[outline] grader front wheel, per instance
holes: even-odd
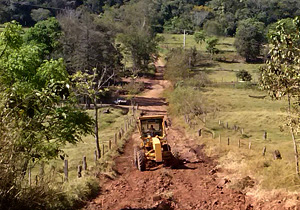
[[[137,151],[136,155],[137,165],[138,170],[143,171],[145,171],[146,167],[146,160],[144,155],[144,151],[142,150]]]

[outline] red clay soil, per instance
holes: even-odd
[[[115,170],[119,175],[116,179],[112,180],[107,177],[100,177],[101,190],[98,197],[88,203],[84,209],[91,210],[124,210],[122,209],[167,210],[222,209],[256,209],[247,201],[244,193],[230,189],[226,187],[227,181],[218,178],[215,171],[216,162],[212,159],[206,156],[203,151],[203,145],[199,145],[195,140],[186,138],[182,128],[171,126],[168,131],[168,140],[172,148],[175,148],[179,151],[182,162],[177,168],[165,167],[159,165],[143,172],[138,171],[133,165],[133,147],[139,139],[138,132],[134,133],[127,143],[124,149],[124,153],[116,159],[116,165]],[[161,78],[158,80],[148,80],[151,84],[151,90],[146,91],[142,96],[137,98],[141,110],[151,114],[166,114],[166,107],[167,105],[161,95],[162,91],[170,84]],[[264,204],[257,209],[266,209]],[[157,73],[160,78],[162,73]],[[272,208],[276,210],[281,208]]]

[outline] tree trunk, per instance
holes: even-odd
[[[96,96],[94,99],[94,110],[95,114],[94,112],[95,116],[94,114],[95,124],[95,138],[96,148],[97,154],[97,158],[100,159],[101,155],[100,147],[99,142],[98,126],[98,111]]]
[[[293,128],[291,128],[291,132],[294,148],[295,161],[296,165],[296,173],[299,177],[300,176],[299,169],[298,153],[297,146],[296,142]]]
[[[295,163],[296,165],[296,173],[299,177],[300,176],[299,169],[298,153],[296,140],[295,139],[294,130],[292,126],[293,126],[291,121],[290,124],[291,122],[290,127],[290,129],[292,137],[294,148]],[[288,95],[288,112],[290,120],[291,120],[291,97],[289,93]]]

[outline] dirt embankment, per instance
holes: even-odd
[[[137,132],[132,135],[124,149],[124,153],[116,159],[116,165],[115,169],[119,175],[117,179],[113,180],[106,177],[100,178],[102,188],[98,197],[88,203],[85,209],[92,210],[103,210],[142,209],[146,210],[165,209],[183,210],[194,209],[253,209],[252,205],[246,203],[246,197],[243,193],[226,188],[227,180],[222,180],[217,177],[214,169],[217,164],[203,153],[203,145],[197,144],[195,140],[186,138],[182,128],[171,126],[168,132],[168,140],[171,146],[179,151],[182,162],[180,166],[175,169],[164,167],[161,165],[144,172],[138,171],[133,165],[133,146],[138,140],[139,136]],[[139,104],[140,109],[149,114],[166,114],[166,110],[167,104],[161,94],[165,88],[170,84],[162,78],[162,67],[158,67],[157,79],[153,80],[148,80],[144,82],[150,83],[150,88],[141,96],[136,99]]]

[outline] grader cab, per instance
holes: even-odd
[[[157,115],[155,116],[143,116],[138,119],[138,127],[140,134],[140,146],[134,147],[134,163],[138,170],[142,171],[146,170],[147,163],[166,163],[172,156],[171,149],[167,141],[166,134],[166,128],[167,124],[164,119],[165,116]]]

